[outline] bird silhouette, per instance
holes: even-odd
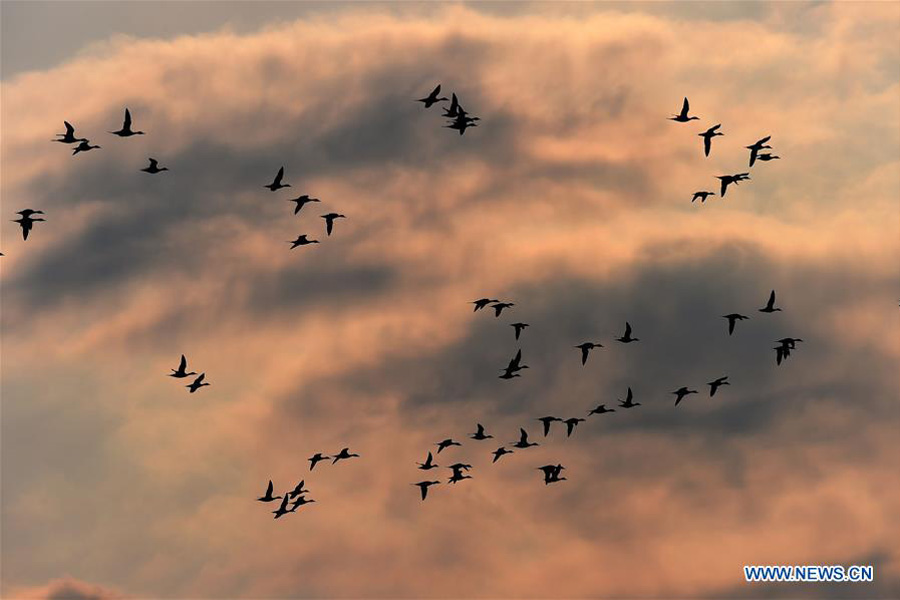
[[[795,349],[797,342],[803,342],[803,340],[799,338],[786,337],[776,341],[778,343],[791,349]]]
[[[73,151],[72,154],[73,156],[81,152],[85,152],[89,151],[93,149],[99,149],[102,147],[98,145],[91,145],[88,140],[84,139]]]
[[[749,317],[736,313],[731,313],[722,317],[727,319],[729,324],[728,329],[729,335],[732,335],[734,330],[736,321],[741,320],[749,319]]]
[[[297,198],[292,199],[288,199],[287,201],[296,203],[294,214],[298,214],[305,204],[313,202],[320,202],[320,199],[312,198],[307,195],[302,195]]]
[[[544,416],[535,420],[541,421],[543,425],[543,432],[545,438],[549,433],[552,422],[557,421],[561,422],[564,421],[560,418],[551,416]]]
[[[499,317],[504,309],[511,307],[515,305],[514,303],[504,302],[498,302],[493,304],[492,308],[494,308],[495,312],[495,317]]]
[[[730,175],[716,176],[716,178],[720,179],[721,185],[720,194],[723,199],[725,195],[729,184],[733,184],[737,185],[740,181],[750,180],[748,173],[737,173],[739,174]]]
[[[718,388],[723,385],[731,385],[727,380],[729,376],[724,376],[706,384],[710,386],[710,397],[713,397],[715,395]]]
[[[307,234],[303,234],[298,236],[296,240],[286,242],[292,244],[290,249],[294,249],[298,247],[307,245],[321,243],[317,240],[309,240]]]
[[[427,97],[416,100],[425,104],[425,108],[430,108],[434,104],[438,102],[449,100],[444,97],[438,97],[442,85],[438,84]]]
[[[759,309],[758,308],[759,312],[770,313],[780,311],[783,309],[779,308],[775,308],[775,290],[772,290],[769,297],[768,301],[765,307]]]
[[[519,322],[521,323],[516,323],[510,324],[515,330],[515,339],[518,340],[522,331],[530,324]]]
[[[304,496],[300,495],[293,501],[292,506],[289,512],[295,512],[299,507],[310,503],[314,503],[316,501],[313,499],[309,499]]]
[[[192,375],[196,375],[196,372],[186,372],[187,363],[185,355],[182,354],[180,362],[178,369],[169,369],[173,372],[168,376],[176,378],[184,378]]]
[[[153,158],[149,158],[149,166],[140,170],[152,174],[156,174],[165,171],[170,170],[166,167],[158,168],[158,161]]]
[[[589,411],[589,415],[599,414],[603,414],[611,412],[615,412],[615,409],[607,409],[604,404],[600,404],[596,408]]]
[[[451,446],[461,446],[460,443],[450,438],[447,438],[435,444],[438,448],[437,453],[440,453],[442,450]]]
[[[723,136],[724,134],[716,131],[721,127],[721,123],[714,126],[704,132],[697,135],[704,138],[704,153],[708,158],[711,148],[712,138],[716,136]]]
[[[680,113],[668,118],[672,120],[679,122],[687,122],[691,120],[699,120],[699,117],[694,116],[688,117],[689,107],[689,102],[687,97],[684,97],[682,108]]]
[[[522,352],[520,348],[514,357],[509,362],[507,367],[503,370],[509,373],[514,373],[523,369],[530,368],[526,365],[522,365],[521,362],[522,356]]]
[[[331,458],[320,453],[316,453],[311,457],[307,460],[310,462],[310,471],[312,471],[318,462],[327,460]]]
[[[639,341],[640,338],[632,337],[632,329],[630,323],[626,322],[626,326],[624,335],[615,339],[618,341],[624,343],[629,343]]]
[[[750,155],[749,166],[752,167],[757,159],[760,150],[765,149],[771,149],[771,146],[766,145],[766,142],[770,140],[772,136],[766,136],[753,144],[744,148],[750,149]]]
[[[289,500],[289,495],[285,494],[279,507],[279,508],[274,511],[272,511],[275,516],[274,518],[277,519],[286,514],[292,512],[291,510],[287,510],[286,507]]]
[[[349,448],[344,447],[337,455],[334,455],[333,459],[334,459],[332,464],[336,464],[339,460],[352,458],[353,457],[359,457],[360,455],[353,453],[349,453]]]
[[[78,142],[87,141],[87,138],[76,138],[74,134],[75,130],[73,126],[67,121],[64,121],[66,132],[61,134],[56,134],[59,139],[53,140],[52,141],[61,143],[70,144]]]
[[[619,406],[623,408],[632,408],[641,404],[633,402],[633,398],[632,389],[628,386],[627,392],[627,396],[625,401],[620,401]]]
[[[321,218],[325,219],[326,223],[326,232],[327,236],[330,236],[333,230],[334,221],[339,218],[346,218],[346,216],[342,214],[332,212],[325,215],[321,215]]]
[[[470,479],[473,478],[469,475],[463,474],[463,470],[468,470],[472,466],[461,463],[458,463],[449,467],[452,469],[453,473],[448,482],[454,484],[465,479]]]
[[[693,194],[691,201],[693,203],[697,198],[701,199],[701,203],[705,203],[707,197],[717,195],[713,192],[707,191],[698,191]]]
[[[33,227],[35,222],[44,222],[45,219],[38,217],[32,217],[36,214],[45,214],[42,210],[24,209],[16,213],[20,215],[20,219],[12,220],[11,221],[19,224],[22,230],[23,240],[27,240],[29,234]]]
[[[479,422],[477,425],[477,429],[475,433],[470,435],[470,438],[476,440],[482,440],[494,438],[492,437],[494,436],[486,434],[483,426]]]
[[[780,159],[780,156],[774,155],[767,153],[759,153],[756,158],[760,161],[766,162],[779,159]]]
[[[279,170],[272,183],[262,186],[269,189],[273,192],[286,187],[291,187],[291,184],[282,184],[282,180],[284,175],[284,167],[282,166]]]
[[[503,372],[501,375],[497,376],[502,379],[511,379],[515,377],[521,377],[521,375],[507,368],[507,369],[503,370]]]
[[[537,468],[537,470],[543,471],[545,485],[566,480],[566,477],[560,477],[560,472],[566,468],[559,464],[558,464],[556,465],[547,465]]]
[[[458,99],[455,93],[452,93],[451,98],[451,103],[450,107],[445,109],[443,116],[449,118],[453,118],[457,117],[460,106]]]
[[[308,493],[310,490],[304,490],[303,487],[305,483],[305,480],[301,480],[295,487],[294,489],[288,492],[288,496],[293,497],[299,496],[304,493]]]
[[[585,421],[587,419],[581,418],[573,417],[565,420],[564,422],[567,427],[567,437],[570,437],[578,423]]]
[[[585,365],[589,355],[590,351],[594,348],[603,347],[601,343],[587,342],[574,346],[574,347],[581,350],[581,362],[583,366]]]
[[[269,480],[268,486],[265,495],[257,499],[258,501],[263,502],[270,502],[283,497],[281,496],[273,496],[272,494],[274,489],[272,480]]]
[[[676,396],[675,406],[677,406],[684,397],[690,394],[699,393],[695,390],[690,390],[684,386],[673,392],[670,392]]]
[[[426,500],[428,489],[430,486],[439,484],[439,481],[422,481],[417,483],[411,484],[419,487],[421,492],[421,497],[422,501]]]
[[[537,443],[528,443],[528,435],[526,431],[522,428],[520,428],[520,438],[516,443],[511,443],[514,447],[524,449],[530,447],[540,445]]]
[[[440,466],[433,462],[433,457],[431,452],[429,451],[425,463],[416,463],[420,466],[418,468],[422,470],[429,470]]]
[[[193,382],[186,386],[190,389],[190,394],[195,392],[202,387],[212,385],[203,381],[205,377],[205,373],[201,373]]]
[[[491,463],[496,463],[502,455],[513,453],[513,450],[508,450],[504,447],[500,447],[492,453],[494,457]]]
[[[109,133],[122,137],[129,137],[135,135],[144,135],[144,131],[133,131],[131,127],[132,125],[132,120],[130,112],[128,108],[125,109],[125,114],[122,128],[120,130]]]
[[[489,304],[494,303],[498,303],[500,300],[485,298],[484,298],[471,302],[471,303],[475,305],[473,312],[477,312],[477,311],[485,308]]]
[[[780,365],[784,359],[786,359],[790,354],[790,348],[786,346],[783,345],[774,347],[776,351],[776,359],[777,365]]]
[[[457,108],[457,117],[450,123],[444,126],[445,127],[457,130],[461,137],[465,132],[468,127],[477,127],[475,121],[480,119],[477,117],[469,117],[465,115],[461,108]]]

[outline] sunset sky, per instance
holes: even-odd
[[[0,6],[0,200],[0,311],[2,375],[0,414],[0,597],[25,599],[200,598],[900,598],[900,82],[900,3],[570,3],[4,2]],[[746,584],[743,565],[874,565],[871,584]],[[439,83],[481,121],[463,136],[442,127],[441,108],[415,103]],[[560,425],[544,440],[537,416],[583,417],[598,404],[615,405],[630,385],[641,407],[589,418],[568,439]],[[275,505],[256,502],[271,478],[279,495],[304,478],[316,503],[273,521]],[[192,394],[167,374],[183,352],[212,385]],[[66,119],[101,149],[73,156],[69,145],[50,143]],[[719,191],[716,176],[749,171],[752,179],[702,203],[689,201],[696,190]],[[491,451],[517,439],[520,426],[542,445],[491,462]],[[746,146],[768,134],[778,160],[748,167]],[[307,457],[347,447],[362,457],[309,470]],[[25,207],[46,212],[25,242],[14,219]],[[784,364],[776,367],[773,341],[788,336],[805,340]],[[496,377],[519,347],[530,368],[509,382]],[[447,436],[464,442],[438,455],[439,471],[415,468]],[[447,486],[445,463],[471,462],[473,479]],[[484,296],[516,303],[499,318],[469,303]],[[545,486],[536,466],[565,464],[567,481]],[[127,106],[143,136],[115,137]],[[707,159],[696,133],[723,124]],[[700,121],[670,122],[686,95]],[[295,216],[289,199],[302,194],[322,199]],[[574,344],[602,341],[583,368]],[[702,391],[674,408],[671,391],[683,386]],[[287,242],[303,232],[322,243],[290,251]],[[710,399],[705,383],[724,374],[732,383]],[[412,482],[441,478],[424,503]],[[140,172],[150,156],[172,170],[153,176]],[[347,214],[326,238],[321,213]],[[723,314],[749,314],[729,338]],[[264,190],[282,165],[289,189]],[[783,312],[759,313],[773,288]],[[617,344],[627,319],[641,342]],[[469,440],[479,422],[495,439]],[[509,323],[530,323],[517,343]]]

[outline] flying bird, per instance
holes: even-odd
[[[677,390],[672,392],[671,393],[677,396],[675,403],[676,407],[686,395],[697,393],[699,393],[695,390],[690,390],[683,386]]]
[[[633,402],[633,398],[632,389],[628,386],[626,401],[620,401],[619,406],[623,408],[632,408],[641,404]]]
[[[284,175],[284,167],[282,166],[279,170],[275,178],[271,184],[265,185],[263,187],[267,188],[274,192],[281,188],[291,187],[291,184],[282,184],[282,180]]]
[[[737,173],[739,174],[730,175],[716,176],[721,182],[720,194],[723,199],[725,195],[729,184],[734,184],[736,185],[741,181],[749,180],[749,173]]]
[[[621,337],[615,339],[618,341],[624,343],[629,343],[639,341],[640,338],[632,337],[632,329],[630,323],[626,322],[625,334]]]
[[[440,466],[433,462],[433,457],[431,452],[429,451],[425,463],[416,463],[420,466],[418,468],[422,470],[429,470]]]
[[[600,343],[588,342],[583,343],[574,347],[581,350],[581,361],[582,365],[585,365],[589,355],[590,351],[594,348],[604,347]]]
[[[780,156],[774,155],[767,153],[761,153],[757,155],[757,160],[765,162],[780,159]]]
[[[325,219],[326,223],[326,232],[327,236],[330,236],[333,230],[334,221],[339,218],[346,218],[346,216],[342,214],[332,212],[325,215],[321,215],[321,218]]]
[[[718,388],[723,385],[731,385],[727,380],[729,376],[724,376],[706,384],[710,386],[710,397],[713,397],[715,395]]]
[[[283,497],[281,496],[272,496],[273,490],[273,483],[270,479],[268,485],[265,495],[257,499],[258,501],[263,502],[270,502]]]
[[[313,202],[320,202],[320,199],[312,198],[307,195],[302,195],[297,198],[286,200],[288,201],[296,203],[294,214],[298,214],[305,204]]]
[[[59,139],[53,140],[51,141],[69,144],[88,140],[85,138],[76,138],[74,134],[75,129],[68,121],[64,121],[66,132],[62,134],[56,134]]]
[[[451,103],[450,107],[445,109],[443,116],[449,118],[453,118],[457,117],[460,106],[458,99],[455,93],[452,93],[451,98]]]
[[[749,319],[749,317],[736,313],[731,313],[722,317],[727,319],[729,324],[728,329],[729,335],[732,335],[734,330],[736,321],[741,320]]]
[[[515,305],[514,303],[504,302],[498,302],[494,304],[493,303],[492,307],[495,311],[495,317],[499,317],[504,309],[511,307]]]
[[[316,453],[311,457],[307,460],[310,462],[310,471],[312,471],[318,462],[327,460],[331,458],[320,453]]]
[[[462,444],[450,438],[447,438],[435,444],[438,448],[437,453],[440,453],[442,450],[451,446],[460,446]]]
[[[791,349],[795,349],[797,342],[803,342],[803,340],[799,338],[786,337],[776,341],[778,343]]]
[[[561,422],[564,421],[560,418],[551,416],[544,416],[535,420],[541,421],[543,425],[543,432],[545,438],[549,433],[551,424],[555,421]]]
[[[567,437],[570,437],[578,423],[585,421],[587,419],[581,418],[572,417],[564,421],[567,427]]]
[[[701,203],[705,203],[707,197],[717,195],[713,192],[707,191],[698,191],[693,194],[691,201],[693,203],[698,197],[701,201]]]
[[[135,135],[144,135],[144,131],[133,131],[131,128],[132,124],[132,120],[130,112],[128,108],[125,109],[125,114],[122,128],[120,130],[112,132],[108,132],[121,137],[129,137]]]
[[[184,378],[192,375],[196,375],[196,372],[186,372],[187,363],[185,355],[182,354],[180,362],[178,369],[169,369],[173,372],[168,376],[176,378]]]
[[[298,247],[307,245],[321,243],[317,240],[309,240],[307,234],[303,234],[298,236],[296,240],[286,242],[292,244],[290,249],[294,249]]]
[[[431,485],[435,485],[441,483],[438,481],[422,481],[417,483],[411,484],[419,487],[421,492],[421,498],[423,502],[426,498],[428,489]]]
[[[615,409],[607,409],[604,404],[600,404],[596,408],[589,411],[589,415],[599,414],[603,414],[611,412],[615,412]]]
[[[471,468],[471,465],[467,465],[460,463],[455,464],[457,465],[451,465],[450,467],[453,471],[452,475],[448,481],[450,483],[454,484],[465,479],[470,479],[473,478],[469,475],[463,474],[463,469],[468,470],[468,468]]]
[[[494,458],[493,457],[492,463],[496,463],[502,455],[513,453],[513,450],[508,450],[504,447],[500,447],[492,453]]]
[[[721,136],[725,135],[717,131],[721,126],[721,124],[718,124],[697,135],[704,138],[704,153],[708,158],[711,148],[712,138],[716,136]]]
[[[498,303],[500,300],[485,298],[484,298],[471,302],[471,303],[475,305],[473,312],[477,312],[477,311],[485,308],[489,304],[494,303]]]
[[[560,472],[566,468],[559,464],[555,465],[547,465],[537,468],[537,470],[543,471],[545,485],[566,480],[566,477],[560,477]]]
[[[212,385],[203,381],[205,377],[205,373],[201,373],[193,382],[186,386],[190,389],[190,394],[195,392],[202,387]]]
[[[689,102],[687,97],[684,97],[682,108],[680,113],[668,118],[672,120],[679,122],[687,122],[691,120],[699,120],[699,118],[695,116],[688,117],[689,107]]]
[[[276,516],[273,518],[277,519],[286,514],[292,512],[291,510],[287,510],[286,507],[290,497],[286,494],[283,498],[279,508],[271,512]]]
[[[359,457],[360,455],[353,453],[349,453],[349,448],[344,447],[337,455],[334,455],[333,459],[334,459],[332,464],[334,464],[340,460],[344,459],[348,459],[354,457]]]
[[[438,97],[442,85],[438,84],[427,97],[416,100],[425,104],[425,108],[430,108],[434,104],[438,102],[449,100],[444,97]]]
[[[758,157],[759,151],[763,149],[771,149],[771,146],[765,144],[770,140],[771,136],[766,136],[753,144],[744,148],[750,149],[750,155],[749,166],[752,167]]]
[[[36,214],[44,214],[42,210],[25,209],[17,212],[21,218],[11,221],[19,224],[22,230],[23,240],[27,240],[29,234],[33,227],[35,222],[44,222],[45,219],[38,217],[32,217]]]
[[[73,151],[72,154],[73,156],[81,152],[85,152],[89,151],[93,149],[99,149],[102,147],[98,145],[91,145],[88,140],[84,139]]]
[[[523,369],[530,368],[526,365],[522,365],[521,362],[522,354],[520,348],[515,356],[515,357],[511,359],[507,367],[503,369],[504,373],[499,377],[505,379],[521,376],[516,373]]]
[[[520,428],[520,438],[517,442],[513,443],[513,447],[524,449],[530,447],[540,445],[537,443],[528,443],[528,435],[526,431],[522,428]]]
[[[153,158],[149,158],[149,166],[140,170],[152,174],[156,174],[165,171],[170,170],[166,167],[158,167],[158,161]]]
[[[776,291],[772,290],[766,306],[758,310],[759,312],[770,313],[783,310],[780,308],[775,308],[775,292]]]
[[[518,340],[522,331],[530,325],[528,323],[514,323],[510,325],[515,328],[515,339]]]
[[[303,487],[305,483],[305,480],[301,480],[295,487],[294,489],[288,492],[288,496],[293,497],[299,496],[304,493],[308,493],[310,490],[304,490]]]
[[[470,435],[470,438],[476,440],[483,440],[493,438],[493,436],[486,434],[483,426],[479,422],[477,425],[477,429],[475,433]]]
[[[288,512],[295,512],[299,507],[310,503],[314,503],[316,501],[313,499],[308,499],[304,496],[301,495],[293,501],[291,510]]]

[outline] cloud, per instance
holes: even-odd
[[[796,5],[637,7],[632,5],[386,8],[351,6],[248,33],[226,30],[167,39],[113,38],[56,67],[3,80],[2,193],[6,215],[25,206],[45,209],[48,218],[24,244],[12,223],[3,224],[3,593],[69,573],[144,597],[686,597],[742,594],[742,565],[840,562],[873,556],[888,583],[900,572],[889,534],[897,529],[895,366],[900,353],[897,265],[900,255],[898,156],[896,12],[890,6]],[[447,435],[466,442],[437,458],[472,462],[474,479],[418,499],[416,462]],[[746,168],[745,145],[770,132],[782,161],[752,167],[752,181],[702,205],[689,203],[692,192],[716,184],[715,175]],[[483,120],[463,137],[443,129],[440,114],[413,101],[439,82]],[[630,385],[643,406],[583,422],[572,437],[539,435],[539,415],[584,416],[589,408],[621,398]],[[281,492],[304,477],[317,503],[276,522],[257,498],[270,478]],[[686,94],[702,120],[724,123],[711,158],[703,158],[695,129],[664,120]],[[76,158],[47,140],[65,118],[104,148]],[[192,396],[166,375],[182,353],[213,385]],[[542,445],[490,463],[490,451],[513,440],[523,425]],[[309,472],[306,457],[347,446],[363,458]],[[118,124],[125,105],[148,135],[122,141],[103,133]],[[776,367],[771,342],[788,334],[806,340],[786,364]],[[470,301],[486,295],[516,302],[509,314],[472,313]],[[565,463],[568,481],[545,487],[535,467],[548,461]],[[530,369],[513,382],[496,376],[519,346]],[[107,597],[74,579],[40,587],[79,597]],[[582,368],[573,345],[589,339],[604,343]],[[733,310],[752,316],[729,338],[722,315]],[[263,188],[282,164],[291,188],[274,194]],[[327,238],[319,215],[332,210],[348,215]],[[304,193],[323,199],[294,216],[288,199]],[[725,373],[733,384],[710,400],[704,383]],[[670,392],[683,384],[702,391],[674,409]],[[642,341],[627,347],[613,341],[628,320]],[[289,252],[286,240],[311,233],[323,243]],[[496,437],[480,445],[465,437],[479,421]],[[152,177],[139,171],[150,155],[172,170]],[[774,287],[783,313],[757,313]],[[510,321],[531,323],[517,345]]]

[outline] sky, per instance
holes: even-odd
[[[886,598],[900,596],[900,405],[900,45],[900,3],[115,3],[0,3],[0,375],[0,597],[25,599],[202,598]],[[746,584],[742,567],[754,564],[874,565],[876,581],[866,584]],[[463,136],[442,127],[441,109],[414,102],[439,83],[481,120]],[[274,505],[257,502],[270,478],[280,494],[304,478],[315,504],[273,521]],[[599,403],[614,406],[630,386],[640,407],[588,418],[568,439],[558,424],[544,439],[538,416],[583,417]],[[167,374],[183,352],[212,385],[192,394]],[[52,140],[65,119],[102,148],[75,156]],[[749,171],[751,179],[703,202],[690,202],[695,190],[719,191],[716,176]],[[516,439],[521,426],[541,445],[491,462],[491,451]],[[748,167],[746,146],[766,135],[780,159]],[[25,207],[46,212],[25,242],[12,218]],[[307,457],[345,447],[361,458],[308,468]],[[415,467],[448,436],[464,443],[439,454],[437,472]],[[788,336],[804,339],[786,362],[776,366],[773,341]],[[482,296],[516,303],[498,318],[469,304]],[[496,377],[519,348],[529,369],[509,382]],[[449,486],[447,463],[471,462],[473,479]],[[114,137],[126,106],[145,136]],[[537,466],[564,464],[566,481],[545,486]],[[722,132],[705,158],[699,132],[720,122]],[[699,121],[672,122],[686,95]],[[302,193],[322,199],[294,215],[290,200]],[[292,250],[286,242],[304,232],[322,243]],[[412,482],[441,478],[423,503]],[[584,367],[574,344],[601,341]],[[702,391],[675,407],[671,391],[683,386]],[[706,383],[724,374],[732,384],[709,398]],[[171,169],[156,176],[141,172],[150,156]],[[264,189],[282,165],[289,189]],[[723,314],[749,315],[729,337]],[[327,237],[320,214],[345,213]],[[482,443],[468,439],[478,422],[495,438]],[[781,313],[759,313],[774,288]],[[628,320],[640,342],[617,343]],[[518,342],[509,325],[530,323]]]

